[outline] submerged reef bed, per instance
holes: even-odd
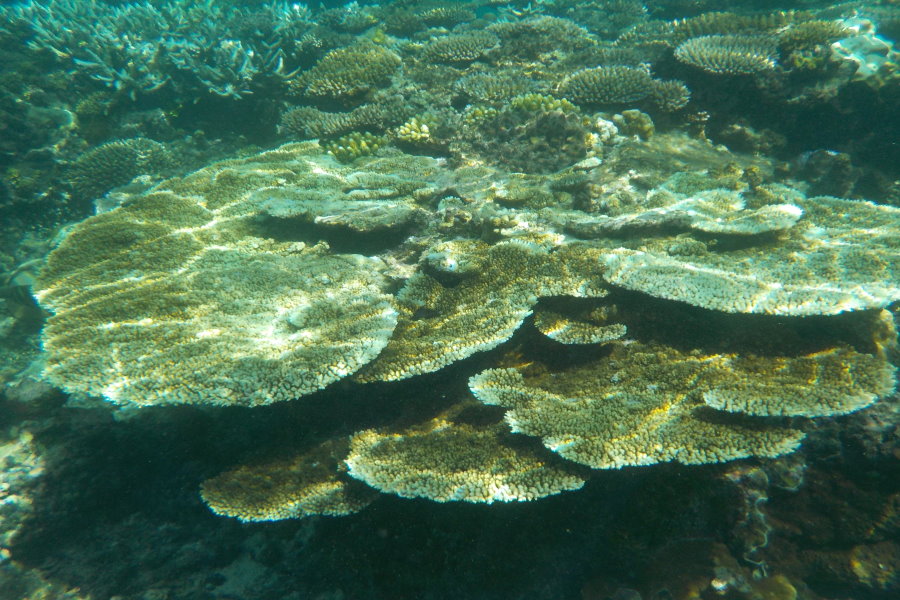
[[[900,285],[900,130],[896,3],[785,6],[672,1],[406,2],[332,4],[157,2],[127,4],[54,0],[1,7],[0,54],[12,68],[0,76],[0,151],[0,357],[0,598],[162,599],[447,598],[834,600],[847,597],[886,600],[900,594],[896,510],[900,469],[897,380]]]
[[[465,410],[489,420],[478,424],[440,417],[430,424],[359,430],[335,465],[332,485],[349,485],[346,475],[397,495],[477,502],[527,500],[579,487],[588,473],[557,465],[552,453],[597,470],[672,461],[688,464],[716,463],[750,456],[775,457],[798,448],[803,425],[783,418],[846,415],[892,393],[896,377],[887,355],[897,340],[891,317],[883,309],[900,298],[900,210],[857,200],[806,197],[798,190],[775,184],[752,186],[729,174],[711,179],[708,170],[737,157],[675,134],[658,134],[649,142],[626,142],[600,166],[580,171],[596,187],[629,171],[629,145],[665,153],[670,146],[695,156],[695,165],[662,162],[651,173],[661,184],[647,191],[631,188],[630,205],[591,212],[578,209],[571,194],[553,193],[554,176],[521,177],[494,168],[452,169],[444,161],[387,150],[343,165],[313,142],[292,144],[251,157],[221,162],[135,196],[118,209],[79,223],[51,255],[34,289],[41,306],[52,313],[43,331],[47,379],[75,397],[103,397],[125,408],[158,405],[256,406],[297,399],[343,379],[364,395],[367,385],[422,376],[498,347],[533,327],[528,317],[553,303],[555,325],[537,317],[535,335],[577,325],[605,330],[596,340],[555,336],[535,346],[571,345],[572,364],[548,362],[538,353],[520,366],[505,366],[504,353],[481,359],[468,384],[478,401],[504,408],[510,430],[539,438],[550,453],[519,449],[477,404]],[[217,512],[246,519],[346,513],[351,505],[335,491],[334,503],[300,501],[323,475],[301,476],[304,460],[297,459],[296,491],[286,490],[283,475],[271,489],[289,509],[256,508],[255,503],[273,504],[264,482],[285,468],[259,466],[255,486],[245,466],[205,486],[204,497]],[[660,298],[717,314],[727,338],[675,336],[684,318],[654,316],[659,332],[642,323],[641,298]],[[764,343],[729,322],[730,314],[772,334]],[[810,318],[819,319],[815,338],[800,335]],[[499,190],[515,186],[521,199],[511,204]]]

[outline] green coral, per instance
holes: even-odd
[[[773,70],[776,64],[777,52],[775,38],[766,36],[732,35],[707,35],[688,39],[676,48],[675,57],[682,62],[715,74],[753,74]]]
[[[445,63],[449,64],[462,63],[468,63],[480,59],[484,54],[498,43],[498,38],[493,34],[486,31],[474,31],[465,33],[453,34],[433,40],[424,46],[421,53],[421,59],[427,63]]]
[[[605,66],[582,69],[565,78],[559,85],[559,95],[580,105],[589,106],[598,106],[633,103],[645,99],[653,90],[653,80],[648,70],[644,68],[617,65],[619,66]]]
[[[214,513],[224,516],[233,517],[245,522],[268,521],[317,515],[340,516],[354,513],[366,507],[377,495],[365,487],[341,475],[341,462],[347,451],[346,445],[330,440],[305,453],[286,459],[267,463],[242,466],[204,481],[200,495]]]
[[[372,43],[365,42],[355,45],[330,51],[309,70],[291,82],[292,87],[298,94],[320,99],[353,99],[387,83],[400,66],[400,58],[388,49]]]
[[[562,111],[563,112],[576,112],[577,108],[572,103],[565,99],[559,99],[541,94],[533,93],[514,97],[510,102],[509,107],[514,110],[519,110],[533,113],[538,112]]]
[[[608,269],[605,276],[613,284],[652,295],[721,311],[792,315],[834,314],[846,311],[884,307],[900,298],[900,254],[895,243],[900,215],[898,209],[865,202],[822,197],[808,199],[794,198],[792,205],[763,207],[755,214],[749,213],[727,228],[735,232],[786,229],[786,234],[776,240],[762,239],[738,248],[682,254],[670,238],[661,238],[644,244],[641,250],[617,249],[602,258]],[[719,229],[718,221],[712,221],[705,228]]]
[[[80,198],[96,198],[115,187],[127,184],[138,175],[147,174],[155,175],[172,166],[175,160],[164,144],[145,138],[133,138],[108,142],[92,149],[79,156],[69,169],[69,179],[75,193]]]
[[[534,500],[565,491],[580,489],[585,481],[572,468],[555,463],[530,449],[515,446],[504,440],[502,426],[478,428],[441,419],[436,419],[424,427],[398,433],[380,433],[374,430],[359,431],[352,437],[350,453],[346,461],[350,475],[381,491],[407,498],[426,498],[437,502],[458,501],[485,503]]]
[[[752,355],[707,354],[699,350],[683,351],[654,344],[632,343],[615,345],[609,356],[557,372],[523,373],[513,369],[492,369],[470,378],[470,389],[482,402],[507,408],[506,419],[514,431],[540,437],[546,447],[571,460],[595,468],[617,468],[673,461],[690,464],[721,462],[749,456],[776,456],[794,450],[802,437],[800,432],[759,423],[726,420],[708,412],[709,407],[760,416],[827,416],[855,411],[892,392],[895,372],[881,352],[866,354],[841,345],[815,353],[775,357]]]
[[[395,335],[379,357],[355,376],[359,381],[398,380],[434,371],[476,353],[494,348],[509,338],[531,311],[540,296],[560,296],[601,297],[606,293],[599,284],[596,251],[576,246],[563,248],[552,254],[546,248],[528,242],[510,241],[490,246],[481,242],[460,240],[441,243],[427,251],[423,257],[424,269],[409,279],[397,298],[401,318]]]

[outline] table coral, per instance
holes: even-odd
[[[353,436],[349,455],[346,461],[350,475],[384,492],[408,498],[425,498],[439,502],[458,501],[485,503],[533,500],[582,487],[584,480],[572,469],[554,462],[531,450],[518,448],[502,440],[502,426],[482,428],[436,420],[427,427],[396,433],[380,433],[374,430],[361,431]]]
[[[314,187],[317,180],[330,177],[313,159],[321,155],[314,144],[299,144],[244,160],[227,161],[165,184],[115,211],[94,217],[77,226],[49,260],[35,291],[43,306],[54,313],[44,330],[44,346],[49,355],[47,376],[71,393],[103,396],[121,404],[199,403],[256,405],[297,397],[350,374],[377,355],[395,327],[396,314],[376,260],[358,255],[329,254],[324,248],[260,238],[254,230],[265,198],[255,194],[260,188],[293,184]]]

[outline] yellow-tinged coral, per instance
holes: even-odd
[[[361,256],[333,254],[326,247],[274,241],[260,236],[258,221],[265,198],[256,192],[291,185],[315,186],[316,179],[338,177],[334,163],[323,156],[315,143],[291,145],[247,159],[220,162],[180,179],[173,179],[120,208],[81,222],[52,254],[34,290],[42,306],[53,313],[42,334],[49,380],[74,394],[101,396],[121,404],[199,403],[253,405],[296,398],[352,373],[377,355],[393,331],[397,317],[377,260]]]
[[[564,112],[576,112],[577,108],[572,103],[565,99],[558,99],[542,94],[533,93],[516,96],[508,103],[511,109],[529,112],[547,112],[557,110]]]
[[[320,144],[330,154],[340,161],[345,163],[350,162],[358,158],[372,155],[387,142],[386,138],[367,132],[354,132]]]
[[[403,142],[419,144],[431,141],[431,129],[426,121],[421,119],[414,117],[397,128],[396,133],[396,137]]]
[[[900,250],[896,242],[900,233],[900,209],[861,201],[822,197],[806,199],[794,197],[791,205],[802,211],[802,218],[777,239],[760,238],[757,242],[730,248],[725,244],[717,251],[685,252],[681,250],[690,239],[666,237],[646,240],[638,249],[617,248],[602,258],[607,268],[605,278],[612,284],[658,297],[685,302],[696,306],[729,312],[793,315],[836,314],[845,311],[880,308],[900,299]],[[781,213],[789,209],[766,208]]]
[[[346,442],[340,443],[328,441],[310,451],[291,458],[267,463],[246,465],[221,474],[204,482],[201,489],[201,496],[213,512],[223,516],[234,517],[242,521],[271,521],[315,515],[342,516],[362,510],[376,497],[375,493],[344,475],[341,463],[347,452]]]
[[[397,380],[434,371],[478,352],[493,348],[508,339],[530,313],[540,296],[602,297],[606,293],[599,284],[599,251],[577,245],[565,246],[552,253],[539,245],[515,240],[490,246],[484,242],[459,240],[440,244],[426,252],[423,258],[424,269],[411,277],[396,298],[401,315],[396,332],[378,358],[355,376],[360,381]]]
[[[704,392],[703,397],[707,405],[717,409],[761,416],[803,416],[810,417],[845,414],[870,405],[878,399],[891,393],[895,386],[895,370],[882,356],[862,354],[845,347],[839,347],[796,358],[767,359],[758,357],[734,358],[728,368],[747,374],[743,378]]]
[[[479,427],[436,419],[427,426],[396,433],[381,433],[375,430],[362,431],[352,436],[350,453],[346,461],[350,475],[381,491],[407,498],[425,498],[439,502],[460,501],[479,503],[526,501],[581,488],[585,481],[575,471],[531,449],[514,445],[504,437],[506,427],[502,425]]]
[[[623,323],[608,323],[606,311],[599,309],[592,310],[583,315],[571,316],[547,309],[540,309],[535,311],[534,318],[534,325],[542,334],[555,341],[565,344],[597,344],[606,343],[624,337],[627,330]]]
[[[757,426],[727,422],[708,414],[702,396],[703,391],[714,388],[717,382],[739,381],[748,374],[729,368],[729,356],[705,355],[694,352],[683,353],[667,347],[631,343],[616,346],[608,357],[558,373],[544,373],[527,377],[514,369],[492,369],[470,378],[470,389],[483,403],[507,408],[506,419],[514,432],[540,437],[546,447],[573,461],[595,468],[617,468],[675,461],[685,464],[715,463],[751,456],[776,456],[795,450],[803,436],[799,431],[762,424]]]
[[[709,35],[688,39],[676,48],[675,57],[680,61],[708,72],[719,74],[754,74],[775,69],[777,51],[775,38],[767,36],[727,35]]]

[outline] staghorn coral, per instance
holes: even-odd
[[[316,390],[351,373],[378,354],[394,328],[397,314],[382,287],[385,283],[375,260],[360,256],[332,254],[325,247],[260,238],[254,224],[266,198],[249,192],[288,185],[315,185],[318,180],[339,176],[340,171],[323,160],[317,144],[292,145],[248,159],[221,162],[181,179],[173,179],[116,210],[87,220],[71,232],[48,262],[34,290],[43,307],[54,313],[44,330],[43,341],[48,357],[47,378],[72,394],[100,396],[123,405],[193,403],[256,405],[290,399]],[[332,286],[342,288],[341,296],[331,294]]]
[[[776,42],[774,38],[766,36],[732,35],[709,35],[690,38],[678,46],[675,51],[675,57],[680,61],[711,73],[732,75],[741,74],[756,74],[774,69],[776,58]]]
[[[558,464],[530,449],[519,447],[504,439],[504,426],[477,427],[455,423],[439,418],[423,426],[398,433],[383,433],[373,430],[360,431],[352,437],[350,452],[346,460],[349,475],[381,491],[407,498],[426,498],[437,502],[460,501],[480,503],[527,501],[581,488],[584,481],[572,468]]]
[[[336,99],[345,100],[360,96],[388,82],[400,66],[400,58],[389,50],[369,42],[364,42],[355,45],[330,51],[309,70],[289,83],[296,94],[318,99]]]
[[[173,157],[163,144],[146,138],[134,138],[107,142],[84,153],[69,167],[69,180],[77,197],[88,199],[99,197],[111,189],[128,183],[136,176],[144,174],[156,175],[173,165]]]
[[[560,84],[558,90],[559,95],[583,106],[598,106],[633,103],[644,99],[652,92],[653,82],[648,69],[618,65],[582,69],[566,77]]]
[[[421,59],[427,63],[444,63],[448,64],[469,63],[482,58],[487,51],[497,45],[498,39],[495,35],[486,31],[475,31],[465,33],[453,34],[435,39],[424,46],[421,53]]]
[[[75,72],[112,88],[115,92],[135,100],[152,96],[164,89],[173,89],[179,96],[193,98],[207,94],[239,99],[292,76],[286,51],[310,26],[308,10],[303,4],[273,3],[250,8],[240,8],[216,4],[168,3],[161,6],[146,2],[109,6],[104,3],[52,0],[48,2],[27,2],[16,7],[12,14],[31,24],[34,34],[29,47],[50,51],[59,60],[71,63]]]
[[[245,522],[281,520],[316,515],[339,516],[355,513],[366,507],[377,494],[342,475],[340,462],[347,453],[346,444],[329,441],[295,457],[267,463],[242,466],[204,481],[200,494],[212,511],[219,515],[233,517]]]
[[[682,250],[688,239],[661,238],[643,243],[641,250],[617,249],[602,258],[608,269],[604,276],[612,284],[656,296],[722,311],[791,315],[834,314],[846,311],[884,307],[900,298],[900,254],[892,240],[896,239],[900,213],[898,209],[865,202],[825,197],[803,199],[793,198],[792,208],[762,207],[778,228],[789,226],[784,235],[775,240],[765,239],[736,248],[717,251],[701,243],[699,250],[684,254]],[[757,216],[748,215],[752,224],[759,220]],[[800,210],[803,216],[790,228],[790,223],[800,216]]]

